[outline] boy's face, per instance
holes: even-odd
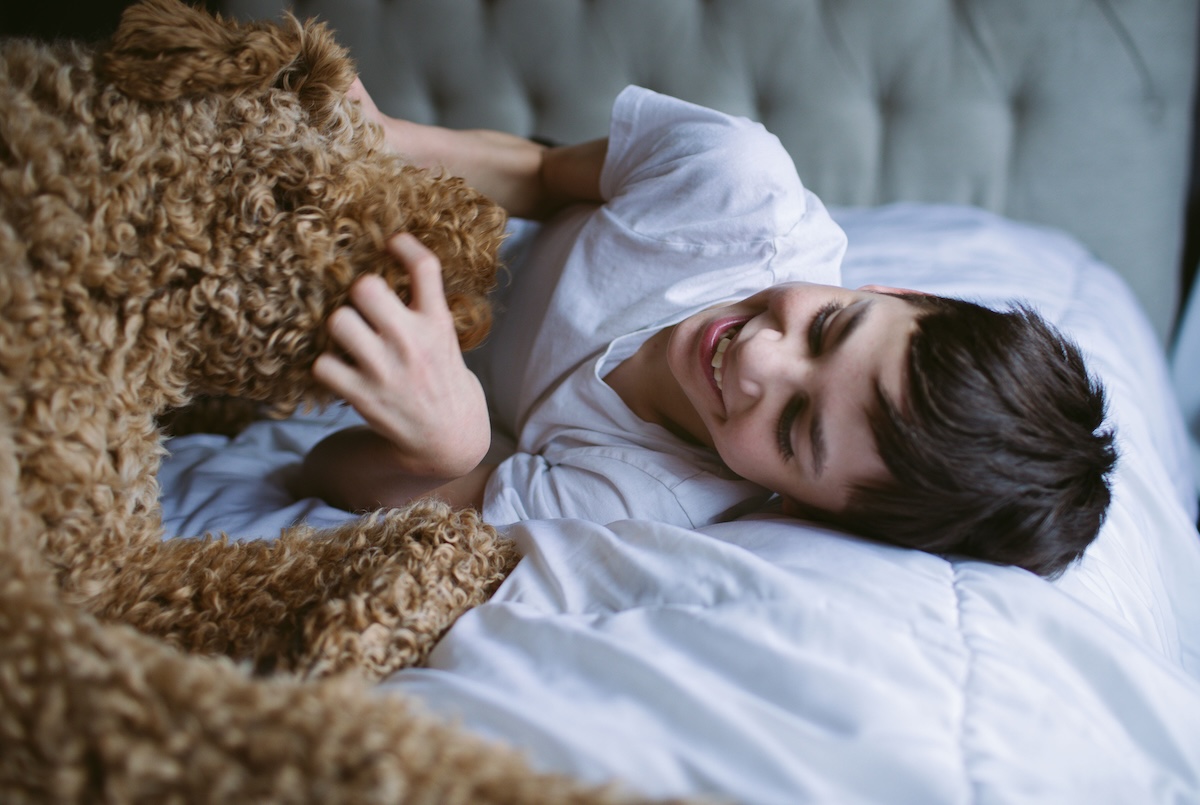
[[[866,413],[875,407],[877,383],[891,400],[902,405],[907,349],[916,325],[916,309],[906,301],[883,293],[899,290],[868,285],[858,290],[800,283],[777,285],[739,302],[702,311],[675,326],[668,341],[667,362],[698,418],[681,424],[699,440],[714,447],[730,470],[783,496],[786,511],[801,512],[805,506],[835,513],[843,509],[854,484],[887,477]]]

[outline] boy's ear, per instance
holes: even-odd
[[[781,508],[781,512],[785,515],[792,517],[803,518],[805,515],[805,508],[791,497],[786,495],[780,495]]]
[[[859,287],[858,290],[876,293],[889,294],[912,295],[932,295],[927,292],[904,288],[874,284],[868,284]]]

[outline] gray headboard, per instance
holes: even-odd
[[[1025,220],[1055,225],[1076,235],[1128,279],[1163,338],[1177,309],[1199,0],[601,0],[274,0],[227,0],[209,4],[244,17],[277,17],[282,7],[329,21],[356,59],[368,89],[385,113],[457,127],[488,127],[572,142],[605,134],[610,101],[625,84],[634,83],[764,122],[788,147],[804,179],[828,204],[871,205],[900,200],[970,203]]]

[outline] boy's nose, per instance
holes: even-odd
[[[772,384],[790,384],[800,380],[805,371],[802,352],[788,335],[775,328],[764,328],[755,332],[739,344],[734,356],[735,380],[738,390],[748,403],[758,400],[769,393]]]

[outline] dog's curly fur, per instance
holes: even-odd
[[[98,51],[73,43],[4,42],[0,56],[0,801],[19,802],[425,802],[614,801],[618,794],[531,772],[518,757],[416,712],[398,698],[369,695],[364,682],[421,660],[457,616],[490,595],[516,562],[513,548],[473,513],[429,501],[373,515],[324,534],[298,526],[272,541],[231,542],[224,538],[162,540],[155,474],[162,452],[155,416],[202,395],[230,395],[287,410],[329,396],[310,379],[310,364],[325,346],[324,321],[361,272],[379,272],[402,292],[408,278],[382,248],[388,233],[411,231],[439,255],[463,346],[482,338],[504,214],[460,181],[419,171],[382,150],[382,138],[345,96],[355,74],[346,54],[319,23],[236,24],[170,0],[148,0],[127,10],[112,41]]]

